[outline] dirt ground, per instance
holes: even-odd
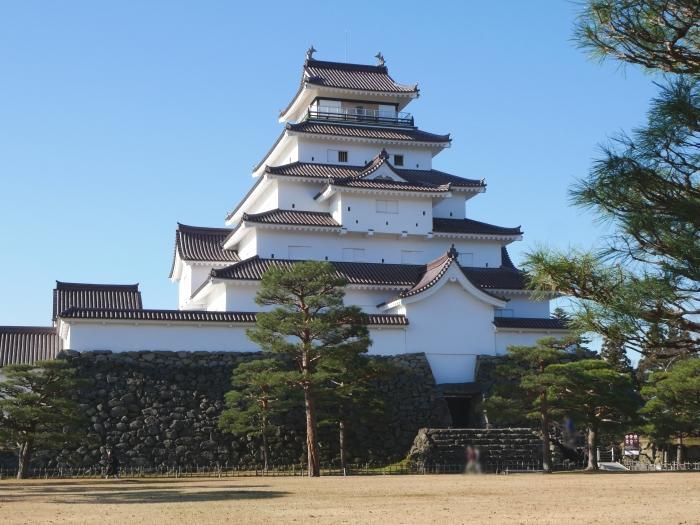
[[[128,480],[0,481],[0,524],[50,523],[189,524],[255,524],[310,523],[344,524],[365,523],[391,524],[530,523],[700,524],[700,473],[647,473],[593,474],[546,474],[407,476],[329,477],[317,479],[296,478],[160,479]]]

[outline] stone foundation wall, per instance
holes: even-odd
[[[484,466],[489,465],[493,468],[512,468],[519,463],[533,465],[541,463],[542,453],[542,439],[530,428],[463,429],[436,429],[424,428],[419,431],[409,453],[409,460],[422,467],[429,467],[435,465],[466,465],[466,448],[470,446],[479,449],[481,462]]]
[[[240,363],[262,357],[260,353],[162,352],[152,351],[116,353],[100,352],[67,352],[65,356],[88,385],[78,393],[79,404],[90,420],[84,437],[78,445],[48,455],[37,454],[51,465],[96,466],[102,460],[105,445],[115,449],[122,464],[147,467],[209,465],[247,466],[259,463],[257,442],[248,436],[235,437],[218,429],[216,420],[224,407],[224,395],[230,388],[231,371]],[[447,426],[450,422],[446,404],[437,392],[431,370],[423,353],[384,358],[396,364],[396,372],[378,382],[377,386],[384,403],[384,415],[360,428],[349,428],[348,437],[351,460],[385,462],[405,457],[419,428],[429,426]],[[304,414],[301,407],[286,413],[281,428],[271,443],[271,462],[275,465],[300,464],[304,457]],[[338,455],[334,428],[323,428],[321,432],[323,461],[331,461]]]

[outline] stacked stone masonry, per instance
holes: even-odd
[[[428,467],[439,465],[466,465],[466,447],[471,446],[479,450],[481,464],[492,469],[505,468],[514,468],[520,465],[531,467],[541,464],[542,448],[542,439],[530,428],[475,429],[437,429],[423,428],[418,433],[409,453],[409,459],[418,466]]]
[[[159,468],[183,466],[213,466],[244,467],[259,464],[258,444],[248,436],[233,436],[218,429],[217,422],[224,405],[224,394],[230,389],[231,371],[242,362],[263,357],[260,353],[165,352],[151,351],[116,353],[100,352],[68,352],[64,355],[87,385],[76,395],[82,409],[89,419],[84,438],[78,444],[59,451],[46,451],[37,455],[37,461],[44,465],[98,467],[103,459],[106,446],[113,447],[124,466]],[[447,426],[450,422],[446,405],[437,392],[430,368],[423,353],[386,358],[397,365],[394,373],[378,382],[377,388],[384,400],[384,412],[381,418],[349,432],[351,460],[383,462],[404,458],[419,428],[429,426]],[[271,460],[274,465],[300,464],[304,455],[304,416],[300,407],[285,414],[280,430],[271,442]],[[338,456],[334,429],[323,428],[322,433],[322,454],[325,461],[332,461]]]

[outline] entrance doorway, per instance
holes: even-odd
[[[444,396],[451,416],[453,428],[469,428],[471,421],[471,398],[466,396]]]

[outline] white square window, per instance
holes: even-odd
[[[383,213],[398,214],[398,201],[394,200],[376,200],[376,209],[377,213]]]
[[[474,254],[470,252],[460,252],[458,258],[458,262],[460,266],[470,267],[474,265]]]
[[[343,261],[354,262],[363,262],[364,260],[365,250],[360,248],[343,248],[342,253]]]

